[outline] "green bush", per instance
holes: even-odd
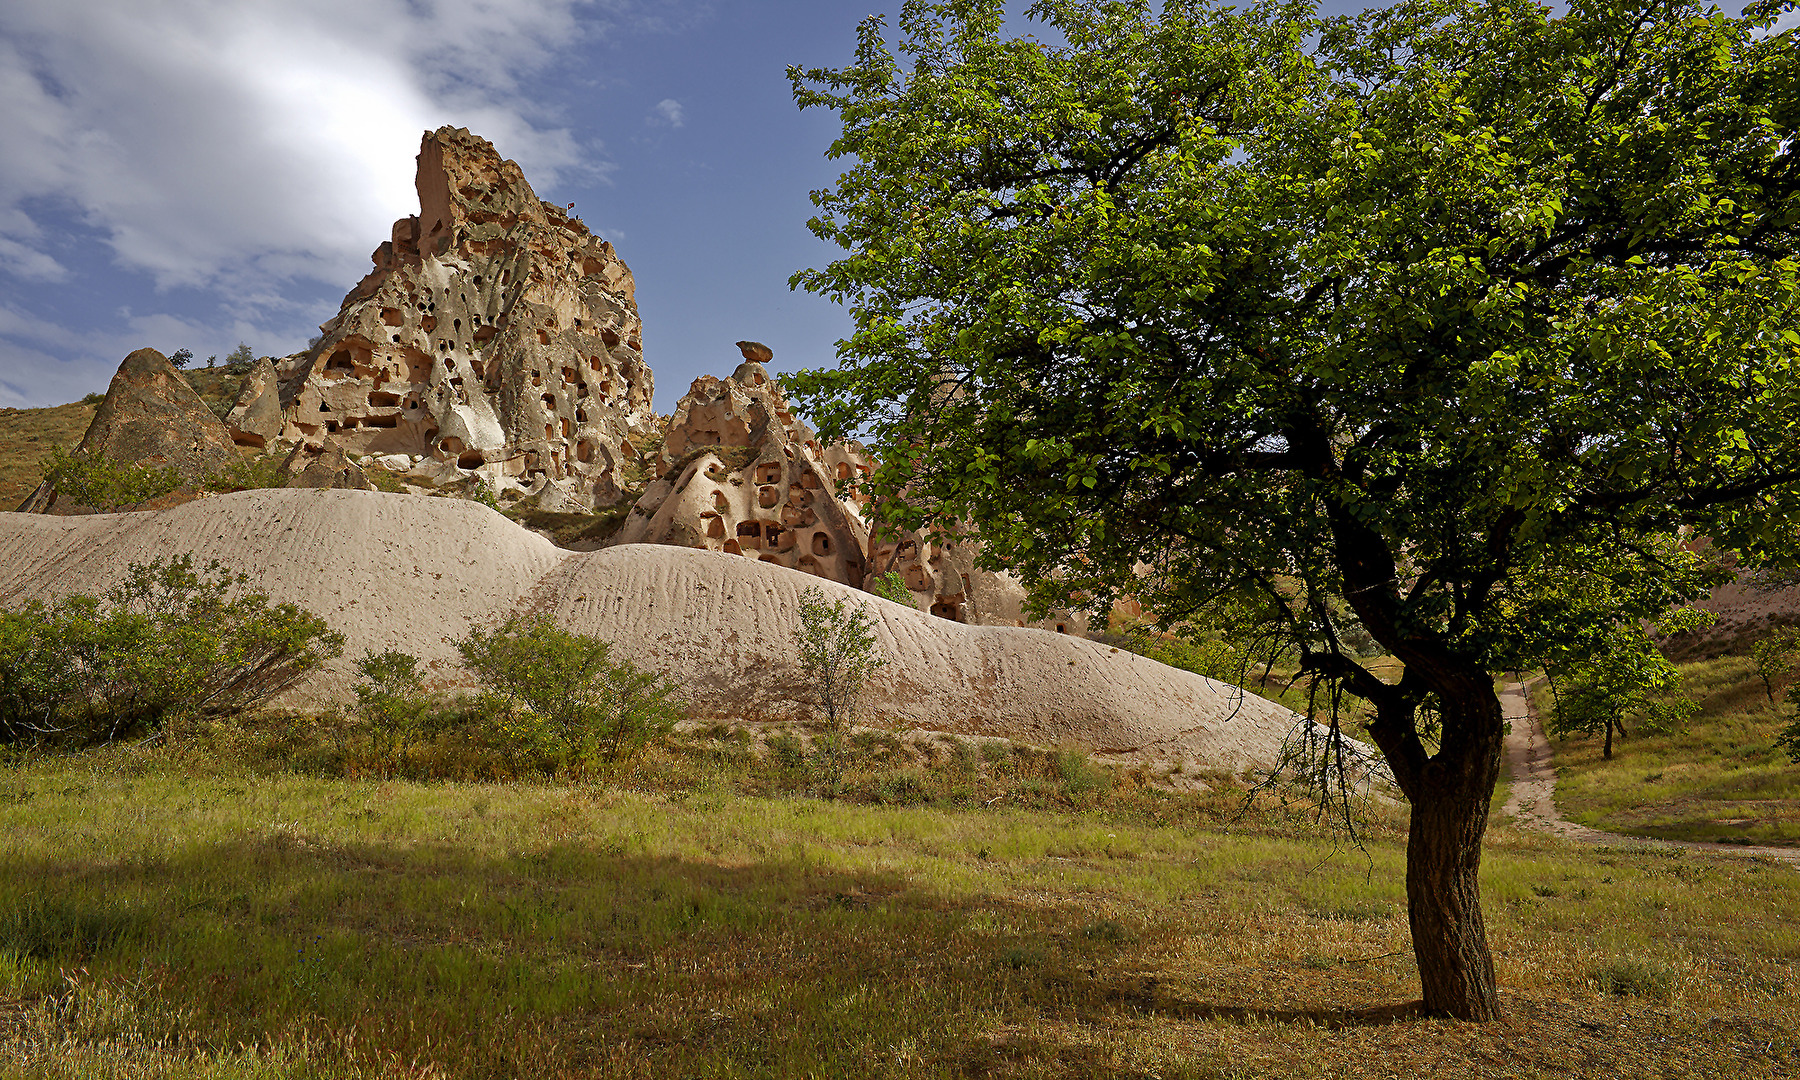
[[[204,486],[210,490],[222,492],[285,487],[290,477],[284,469],[281,458],[270,455],[259,455],[235,459],[208,478]]]
[[[913,608],[915,603],[912,593],[906,586],[901,574],[892,570],[869,578],[865,583],[865,590],[879,597]]]
[[[47,459],[44,479],[53,485],[61,498],[102,511],[111,512],[168,494],[182,485],[182,477],[176,469],[140,466],[96,454],[69,451],[56,446]]]
[[[823,730],[817,742],[828,788],[834,794],[841,781],[849,736],[868,679],[888,662],[877,655],[873,621],[865,603],[853,603],[847,595],[828,603],[819,587],[810,586],[800,594],[794,637],[812,704],[823,713]]]
[[[102,599],[76,594],[47,605],[36,601],[0,615],[0,743],[42,740],[88,745],[159,728],[173,718],[230,715],[257,707],[342,650],[343,639],[316,616],[292,604],[271,604],[264,594],[232,595],[248,578],[227,573],[215,562],[196,572],[189,554],[130,566],[125,580]]]
[[[357,699],[357,713],[369,729],[377,758],[388,769],[398,768],[407,746],[422,733],[433,704],[418,672],[418,658],[393,649],[377,654],[368,649],[356,667],[365,681],[352,686]]]
[[[582,769],[597,761],[614,762],[631,757],[650,741],[667,733],[684,713],[672,687],[659,675],[640,671],[628,662],[612,662],[608,641],[559,629],[548,617],[513,618],[491,631],[473,631],[456,645],[466,665],[490,691],[504,725],[522,740],[543,739],[554,745],[566,764]]]

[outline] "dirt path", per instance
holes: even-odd
[[[1564,819],[1557,810],[1554,799],[1556,776],[1551,749],[1540,721],[1531,708],[1522,683],[1509,682],[1500,694],[1504,715],[1512,726],[1505,745],[1507,771],[1513,785],[1500,815],[1511,816],[1520,827],[1587,843],[1622,844],[1681,848],[1726,855],[1770,858],[1800,865],[1800,849],[1792,848],[1659,840],[1602,831]]]

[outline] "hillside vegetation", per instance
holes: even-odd
[[[72,449],[81,441],[93,419],[103,391],[98,391],[89,399],[63,405],[29,409],[0,408],[0,512],[15,510],[43,478],[47,459],[54,448]],[[245,376],[224,367],[183,371],[183,375],[212,411],[222,417],[236,399]]]
[[[1552,740],[1558,769],[1557,806],[1569,818],[1602,830],[1662,839],[1754,844],[1800,844],[1800,768],[1775,741],[1794,716],[1778,685],[1771,701],[1749,656],[1727,655],[1679,663],[1685,693],[1700,709],[1677,731],[1664,734],[1637,734],[1615,742],[1613,760],[1604,760],[1599,736]],[[1540,689],[1533,699],[1542,716],[1551,707],[1547,689]]]

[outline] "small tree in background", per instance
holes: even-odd
[[[1679,696],[1681,677],[1676,668],[1634,627],[1621,627],[1611,650],[1549,673],[1555,701],[1548,727],[1556,734],[1603,735],[1603,759],[1612,759],[1614,734],[1622,738],[1627,734],[1626,722],[1630,719],[1641,733],[1663,733],[1675,730],[1698,709],[1697,703]]]
[[[195,357],[191,349],[181,348],[169,357],[170,362],[176,369],[183,369],[192,363]]]
[[[888,662],[877,654],[873,622],[866,604],[844,596],[829,602],[818,586],[810,586],[800,595],[795,640],[813,703],[823,713],[824,729],[820,738],[829,794],[835,795],[842,776],[847,738],[868,679]]]
[[[247,374],[254,363],[256,358],[254,353],[248,345],[240,341],[236,348],[226,357],[226,369],[233,374]]]
[[[357,714],[368,724],[377,755],[385,767],[397,767],[408,743],[420,733],[430,712],[432,703],[418,670],[418,657],[396,650],[389,650],[379,654],[367,649],[357,664],[358,673],[366,680],[352,686],[357,699]]]
[[[1800,649],[1800,629],[1789,627],[1776,629],[1752,645],[1751,654],[1770,704],[1774,704],[1774,685],[1776,681],[1791,675],[1794,666],[1796,654]]]
[[[492,631],[475,630],[455,644],[468,668],[492,691],[506,712],[516,716],[521,707],[537,719],[570,765],[581,767],[596,759],[609,763],[632,757],[651,740],[666,734],[685,713],[672,688],[660,674],[642,672],[628,662],[610,660],[610,642],[558,628],[546,615],[527,618],[514,617]]]

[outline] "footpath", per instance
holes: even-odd
[[[1556,778],[1550,743],[1521,683],[1516,681],[1507,683],[1500,695],[1505,718],[1512,724],[1505,745],[1506,764],[1512,787],[1500,814],[1512,817],[1519,827],[1586,843],[1616,846],[1642,846],[1685,849],[1728,856],[1768,858],[1800,866],[1800,848],[1757,846],[1652,839],[1602,831],[1564,819],[1557,809],[1554,798]]]

